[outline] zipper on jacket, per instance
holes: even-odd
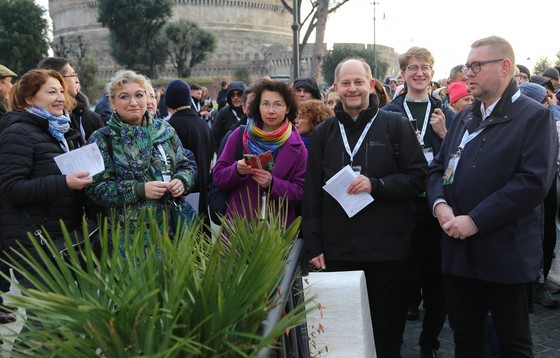
[[[477,166],[478,159],[481,152],[484,146],[486,139],[486,135],[484,135],[478,151],[473,164],[473,168]]]

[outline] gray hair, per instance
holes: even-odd
[[[116,90],[122,86],[127,83],[138,83],[142,85],[147,92],[148,86],[151,84],[148,78],[131,70],[119,70],[110,80],[107,84],[105,88],[105,93],[107,93],[110,98],[113,98]]]

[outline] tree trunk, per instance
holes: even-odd
[[[324,47],[323,45],[327,20],[327,17],[329,13],[329,0],[319,0],[316,15],[317,21],[315,29],[316,33],[315,41],[313,50],[312,54],[310,70],[310,75],[316,79],[320,78],[319,77],[321,64],[324,54]]]

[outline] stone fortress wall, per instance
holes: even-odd
[[[176,0],[170,21],[185,19],[196,22],[199,26],[213,33],[217,40],[216,50],[204,63],[196,66],[192,72],[192,77],[207,77],[231,79],[235,69],[242,67],[249,68],[255,79],[267,75],[290,75],[292,62],[292,27],[293,17],[281,4],[278,0]],[[94,58],[99,67],[98,79],[108,79],[120,68],[110,56],[109,31],[98,22],[97,2],[93,0],[49,0],[49,10],[53,23],[53,43],[57,44],[62,36],[66,45],[76,49],[78,45],[78,36],[87,47],[86,55]],[[308,44],[301,56],[300,75],[308,74],[313,44]],[[393,65],[396,58],[393,48],[377,45],[378,57]],[[177,73],[171,64],[160,70],[160,77],[175,78]]]

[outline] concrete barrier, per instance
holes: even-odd
[[[375,348],[365,276],[363,271],[349,271],[347,272],[325,272],[311,273],[303,279],[304,293],[306,299],[314,297],[313,301],[309,304],[318,308],[307,317],[307,324],[310,346],[311,357],[372,358],[377,357]]]

